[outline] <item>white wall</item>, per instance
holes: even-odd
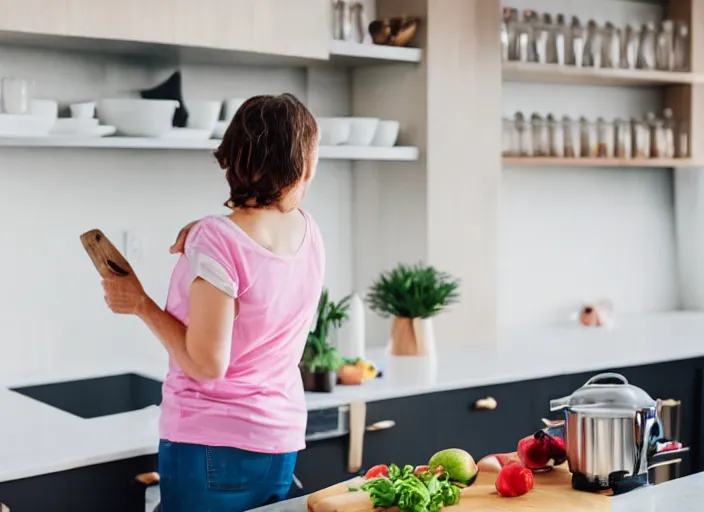
[[[101,150],[9,149],[0,149],[0,267],[5,269],[0,290],[0,373],[35,373],[76,366],[99,367],[116,359],[137,357],[163,358],[163,351],[156,340],[135,319],[113,316],[104,304],[98,278],[78,239],[79,233],[97,226],[117,242],[122,231],[131,230],[143,241],[143,257],[133,264],[150,294],[163,302],[174,259],[167,251],[179,228],[190,220],[221,211],[228,190],[222,173],[207,152]],[[0,48],[0,76],[23,76],[37,80],[37,95],[67,102],[126,93],[152,85],[169,73],[165,70],[93,55]],[[185,99],[217,99],[287,91],[306,99],[316,113],[347,113],[349,83],[343,72],[312,73],[299,69],[189,67],[183,68]],[[351,236],[351,172],[350,163],[323,161],[305,206],[316,218],[326,240],[328,266],[326,283],[335,297],[348,293],[352,289]],[[321,80],[336,84],[335,95],[321,85]]]
[[[609,296],[619,312],[642,313],[672,310],[679,307],[675,252],[672,176],[668,170],[575,168],[506,168],[503,175],[500,241],[499,299],[500,325],[504,328],[562,322],[584,302]],[[511,117],[518,109],[529,115],[534,112],[590,118],[641,117],[648,111],[661,112],[661,94],[655,89],[561,86],[505,83],[503,91],[503,115]],[[661,7],[634,2],[612,0],[572,1],[544,0],[514,0],[506,6],[580,16],[583,25],[592,17],[598,22],[637,23],[660,19]]]

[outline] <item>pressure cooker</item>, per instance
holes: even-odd
[[[625,377],[616,373],[603,373],[593,377],[571,395],[550,401],[551,411],[563,410],[565,418],[564,435],[569,467],[572,474],[572,486],[579,490],[598,491],[613,489],[620,482],[636,482],[640,485],[648,483],[649,455],[654,444],[661,436],[662,429],[657,414],[656,401],[640,388],[630,384]]]

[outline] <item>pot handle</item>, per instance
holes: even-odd
[[[594,376],[589,379],[584,385],[584,387],[595,385],[597,385],[599,381],[609,379],[615,379],[621,381],[621,383],[625,385],[629,384],[628,380],[622,375],[617,373],[611,372],[605,372],[607,373],[602,373]]]

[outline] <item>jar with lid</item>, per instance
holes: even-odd
[[[648,124],[644,121],[636,119],[631,120],[632,139],[633,157],[636,159],[646,159],[650,157],[650,148],[651,144],[650,139],[651,132]]]
[[[675,158],[675,141],[677,132],[676,123],[674,119],[673,111],[669,108],[665,108],[663,112],[663,141],[664,145],[663,154],[663,158]]]
[[[666,151],[666,137],[664,127],[664,121],[660,119],[657,119],[653,113],[648,113],[646,119],[650,132],[650,158],[663,158]]]
[[[539,114],[535,113],[531,116],[533,151],[533,156],[538,157],[547,157],[550,153],[550,143],[548,125],[546,121]]]
[[[563,129],[562,123],[551,114],[547,116],[548,131],[549,133],[549,155],[552,157],[563,157],[564,155],[565,147]]]
[[[568,116],[564,116],[562,119],[562,128],[564,144],[564,157],[569,158],[575,158],[580,156],[579,146],[580,136],[580,125]]]
[[[517,146],[517,150],[514,154],[514,156],[528,157],[533,156],[532,129],[529,121],[525,119],[525,117],[522,112],[517,112],[515,115],[515,122],[514,124],[518,143]]]
[[[588,121],[585,117],[581,117],[579,122],[580,132],[580,157],[585,158],[590,158],[596,155],[597,138],[596,135],[596,128],[595,124]]]
[[[515,120],[508,118],[502,118],[502,156],[513,156],[518,154],[518,150],[519,144],[517,138]]]
[[[614,154],[614,125],[611,123],[606,121],[602,118],[598,118],[596,125],[597,129],[597,143],[596,156],[599,158],[612,158]]]
[[[633,153],[632,146],[632,141],[631,130],[628,122],[622,119],[616,119],[614,122],[614,143],[615,157],[621,159],[630,159]]]
[[[689,128],[688,123],[683,121],[679,121],[676,126],[676,142],[675,146],[676,154],[676,158],[689,158]]]

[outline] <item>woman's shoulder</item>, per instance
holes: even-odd
[[[234,234],[231,226],[228,226],[229,220],[222,216],[211,215],[203,218],[195,222],[188,234],[186,241],[186,248],[202,245],[213,245],[226,246],[234,243]]]

